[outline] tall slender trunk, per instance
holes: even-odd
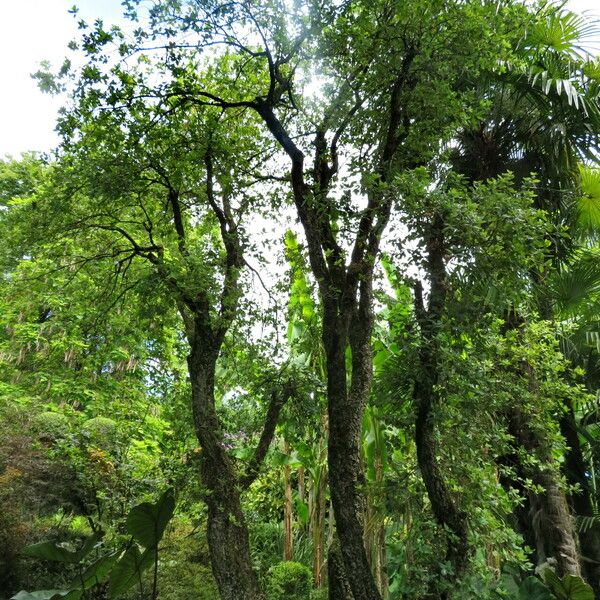
[[[292,496],[291,473],[291,467],[285,464],[284,469],[284,550],[283,561],[293,561],[293,513]],[[284,454],[289,455],[290,451],[289,443],[285,440]]]
[[[512,408],[509,417],[509,430],[519,445],[531,454],[535,453],[540,464],[520,467],[524,475],[531,479],[533,483],[544,490],[540,492],[528,492],[530,507],[530,518],[533,525],[535,540],[537,563],[542,564],[551,559],[555,560],[557,573],[562,576],[568,574],[577,576],[581,575],[575,530],[564,488],[561,484],[553,459],[543,449],[538,436],[529,425],[527,419],[518,408]]]
[[[557,573],[562,576],[567,575],[581,576],[581,571],[573,520],[570,512],[566,494],[564,488],[554,473],[540,469],[532,479],[535,484],[543,488],[545,492],[533,494],[532,501],[532,517],[536,533],[538,560],[544,562],[551,558],[555,559]]]
[[[523,501],[514,507],[512,513],[512,526],[522,537],[525,545],[532,549],[533,552],[530,558],[533,563],[537,565],[536,536],[531,517],[532,512],[530,498],[524,484],[523,483],[527,478],[519,459],[517,451],[497,458],[497,463],[499,467],[499,482],[506,491],[512,492],[517,491]],[[506,473],[514,473],[514,476],[510,475]]]
[[[323,582],[322,572],[325,561],[325,552],[326,504],[328,484],[328,473],[323,454],[326,450],[325,444],[328,437],[329,428],[327,414],[322,412],[321,417],[320,436],[316,443],[317,449],[315,471],[318,476],[311,479],[312,485],[310,494],[309,523],[309,530],[313,547],[313,582],[315,587],[320,588]]]
[[[305,483],[305,479],[306,475],[304,466],[300,466],[298,469],[298,492],[299,500],[303,502],[307,501],[306,500]]]
[[[564,472],[568,482],[572,487],[577,486],[576,491],[571,493],[571,502],[576,515],[586,517],[593,517],[595,512],[590,493],[588,473],[590,469],[584,458],[576,426],[573,408],[569,403],[567,413],[562,416],[560,424],[562,433],[568,445],[568,449],[564,466]],[[600,597],[600,527],[594,518],[590,527],[582,527],[579,533],[580,551],[582,562],[582,566],[586,579],[593,589],[596,597]]]
[[[415,435],[418,463],[435,518],[441,526],[448,528],[450,534],[447,539],[446,561],[453,565],[455,578],[460,578],[465,573],[469,559],[468,530],[465,514],[458,509],[445,481],[439,465],[437,454],[437,441],[435,431],[433,382],[423,373],[421,382],[416,385],[414,396],[418,406],[415,427]],[[421,371],[428,370],[429,363],[422,361],[421,366]]]
[[[370,391],[372,375],[372,355],[371,342],[372,320],[370,300],[367,289],[362,307],[345,322],[337,318],[332,318],[325,306],[324,317],[323,340],[327,357],[329,434],[328,459],[331,494],[344,569],[355,600],[377,600],[381,598],[370,569],[364,545],[364,504],[360,488],[364,481],[360,457],[360,450],[363,416]],[[346,348],[349,342],[352,353],[352,369],[349,390],[347,385],[346,366]]]
[[[417,415],[415,425],[415,437],[418,463],[435,518],[440,525],[448,529],[446,559],[453,567],[455,579],[460,579],[466,571],[469,560],[468,527],[465,513],[458,508],[446,483],[439,464],[435,422],[435,407],[439,399],[436,389],[439,378],[438,354],[439,350],[438,336],[446,304],[446,281],[444,223],[442,215],[435,214],[426,234],[427,268],[430,284],[430,292],[427,310],[424,306],[421,285],[415,288],[415,306],[421,334],[421,345],[419,353],[420,365],[414,388],[413,395],[417,409]]]
[[[240,501],[239,482],[232,463],[222,443],[221,428],[215,409],[214,392],[214,378],[218,351],[211,349],[199,334],[191,339],[191,351],[188,361],[188,365],[192,388],[192,406],[196,435],[201,446],[200,465],[202,483],[207,489],[206,502],[208,510],[207,533],[212,570],[218,587],[221,600],[262,600],[262,596],[257,576],[252,567],[248,531]]]
[[[324,562],[325,550],[325,525],[326,505],[327,473],[324,468],[316,484],[313,505],[313,514],[311,520],[311,534],[313,546],[313,580],[315,588],[321,587],[322,583],[322,570]]]
[[[388,598],[388,587],[387,564],[385,542],[385,513],[382,509],[380,496],[383,479],[383,473],[380,449],[376,448],[374,461],[375,479],[374,483],[376,491],[368,494],[366,498],[366,505],[365,546],[371,569],[382,598]]]

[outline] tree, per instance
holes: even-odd
[[[65,230],[81,242],[84,264],[112,263],[118,297],[131,293],[152,293],[164,307],[176,307],[180,317],[180,335],[185,335],[189,350],[187,363],[191,386],[191,401],[195,430],[201,449],[199,460],[202,483],[207,490],[208,534],[213,570],[223,598],[258,598],[262,595],[251,563],[247,530],[239,496],[256,477],[274,432],[280,410],[292,392],[288,384],[279,383],[276,373],[264,394],[270,398],[264,429],[245,471],[240,473],[224,442],[222,424],[215,404],[215,370],[228,332],[239,311],[243,288],[241,273],[247,264],[244,252],[247,245],[242,219],[248,210],[252,191],[245,191],[249,178],[231,178],[232,168],[237,174],[252,167],[249,157],[259,148],[252,143],[252,125],[244,125],[212,108],[174,111],[163,106],[149,106],[139,101],[82,124],[79,138],[62,158],[52,192],[40,200],[41,219],[51,221],[53,233],[61,240],[64,257]],[[246,145],[243,153],[228,154],[227,149],[239,142]],[[188,137],[189,131],[202,131],[201,137]]]
[[[594,36],[595,24],[588,25],[585,20],[560,6],[547,4],[534,16],[528,33],[517,43],[516,52],[521,61],[508,65],[503,75],[486,80],[484,89],[491,101],[490,111],[477,127],[464,130],[460,137],[462,143],[454,159],[455,169],[474,180],[484,180],[510,169],[521,178],[533,171],[539,180],[536,198],[539,207],[549,211],[556,228],[554,232],[547,234],[549,241],[549,264],[545,269],[532,272],[532,279],[538,287],[537,308],[542,318],[552,320],[555,301],[548,293],[552,288],[553,273],[570,253],[569,246],[577,236],[560,234],[563,226],[572,227],[574,214],[572,199],[579,184],[579,160],[595,159],[600,115],[597,99],[597,79],[594,73],[594,63],[582,47],[587,37]],[[549,480],[548,485],[556,489],[555,498],[562,508],[544,507],[544,502],[552,500],[549,492],[533,499],[545,516],[547,526],[538,528],[535,534],[541,557],[553,554],[570,557],[561,568],[566,572],[579,573],[575,534],[567,506],[567,499],[558,482]],[[583,463],[575,457],[580,456],[579,441],[570,424],[569,409],[562,418],[562,427],[571,447],[568,463],[580,465],[578,476],[570,476],[572,484],[585,479]],[[584,535],[582,542],[585,547],[583,554],[598,560],[597,550],[589,537]],[[594,586],[599,585],[590,563],[586,563],[586,570]],[[556,545],[564,549],[555,553]],[[514,432],[524,431],[521,426]],[[522,420],[517,415],[514,422]],[[538,539],[546,534],[548,539]]]
[[[517,91],[525,84],[533,107],[555,93],[570,106],[583,101],[566,79],[536,72],[539,57],[529,44],[520,45],[527,27],[545,20],[518,3],[377,0],[373,2],[234,3],[164,0],[153,5],[146,23],[128,36],[117,28],[106,30],[99,20],[90,28],[83,24],[81,42],[72,46],[83,53],[87,63],[66,82],[75,100],[58,123],[63,136],[59,167],[38,218],[44,232],[48,224],[86,249],[85,265],[99,260],[111,264],[119,294],[143,289],[167,310],[177,308],[181,336],[189,348],[188,366],[195,431],[201,447],[199,471],[207,489],[208,533],[213,571],[224,599],[262,597],[252,564],[240,493],[256,478],[291,386],[281,381],[264,387],[263,396],[271,398],[256,451],[242,474],[225,446],[216,393],[218,370],[234,327],[245,317],[247,257],[259,254],[260,237],[251,241],[250,224],[273,214],[289,197],[302,228],[310,270],[318,288],[322,315],[320,321],[327,384],[328,470],[340,555],[332,564],[332,589],[361,600],[380,598],[364,546],[361,435],[373,374],[374,281],[383,238],[397,203],[404,221],[391,235],[401,237],[403,225],[426,247],[421,267],[431,287],[427,303],[415,286],[419,367],[412,394],[417,411],[416,441],[420,467],[437,523],[449,529],[447,555],[457,579],[467,571],[468,553],[466,518],[444,482],[436,440],[435,407],[441,403],[440,368],[449,302],[449,257],[483,272],[494,262],[500,284],[507,272],[522,284],[522,273],[498,253],[479,253],[474,239],[489,241],[480,231],[491,221],[488,202],[508,210],[507,197],[519,193],[505,178],[466,192],[463,182],[446,177],[449,147],[458,139],[483,138],[503,120],[496,116],[506,103],[504,79]],[[473,181],[498,175],[500,160],[537,146],[529,115],[544,123],[548,114],[515,109],[518,116],[505,127],[515,135],[490,172],[487,163],[473,175],[465,167],[467,152],[455,157],[454,167]],[[474,218],[470,194],[481,202],[478,234],[467,240],[454,233],[454,203]],[[477,144],[471,144],[476,167],[487,157]],[[127,16],[137,20],[138,1],[125,2]],[[573,134],[587,142],[588,120]],[[494,248],[505,248],[506,229]],[[536,219],[522,218],[526,227]]]

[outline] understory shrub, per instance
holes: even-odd
[[[310,569],[301,563],[288,561],[279,563],[271,567],[268,572],[267,583],[267,600],[306,600],[310,599],[312,576]]]

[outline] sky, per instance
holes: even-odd
[[[0,158],[8,154],[16,157],[24,151],[49,151],[59,143],[54,128],[58,109],[66,99],[59,97],[52,97],[39,91],[36,82],[30,77],[39,67],[41,61],[48,60],[55,66],[60,66],[67,52],[67,43],[77,36],[76,20],[68,11],[74,3],[80,8],[78,17],[91,21],[100,16],[107,25],[119,22],[121,14],[121,0],[0,0],[0,130]],[[600,0],[570,0],[569,7],[576,12],[600,16]],[[600,48],[600,40],[595,47]]]

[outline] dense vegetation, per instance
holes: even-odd
[[[600,383],[600,171],[597,166],[600,125],[600,62],[584,50],[596,27],[557,3],[508,0],[312,0],[284,1],[158,0],[149,8],[139,0],[123,2],[129,27],[83,23],[60,72],[35,74],[45,91],[66,91],[71,99],[57,122],[63,142],[52,156],[28,155],[0,162],[0,503],[0,598],[32,599],[313,600],[447,599],[578,600],[600,598],[600,407],[597,394]]]

